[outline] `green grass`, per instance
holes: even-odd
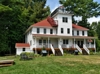
[[[19,57],[12,56],[0,57],[0,60],[9,59],[14,59],[16,64],[8,67],[1,67],[0,70],[0,74],[100,74],[100,56],[98,55],[77,55],[79,56],[71,55],[67,55],[65,56],[53,56],[41,57],[37,57],[32,60],[26,61],[21,61],[20,62]]]

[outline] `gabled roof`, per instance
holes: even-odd
[[[15,46],[16,48],[20,48],[21,47],[22,48],[29,47],[31,46],[27,43],[16,43]]]
[[[57,23],[54,21],[52,17],[47,17],[47,18],[39,22],[32,25],[27,29],[25,33],[29,31],[32,27],[39,27],[50,28],[57,27]],[[87,28],[74,24],[72,24],[72,28],[79,30],[89,30]]]
[[[72,28],[79,30],[90,30],[86,28],[75,24],[72,24]]]

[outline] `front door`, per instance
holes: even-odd
[[[81,48],[83,48],[83,41],[76,41],[77,45]]]

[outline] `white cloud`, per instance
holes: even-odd
[[[96,22],[100,21],[100,16],[98,17],[93,17],[88,19],[88,21],[91,25],[92,22]]]

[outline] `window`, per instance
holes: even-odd
[[[50,29],[50,34],[53,34],[53,29]]]
[[[39,45],[42,45],[42,40],[39,40]]]
[[[23,48],[23,51],[25,51],[25,48]]]
[[[44,29],[44,34],[46,34],[46,29]]]
[[[63,39],[63,44],[68,44],[68,40],[67,39]]]
[[[82,35],[84,36],[84,31],[82,31]]]
[[[67,32],[69,35],[70,33],[70,29],[68,27]]]
[[[74,30],[72,30],[72,34],[74,37]]]
[[[77,31],[77,35],[79,35],[79,31]]]
[[[68,22],[68,18],[66,17],[62,17],[62,22]]]
[[[63,33],[63,28],[61,28],[61,33]]]
[[[46,40],[43,40],[43,43],[46,44]]]
[[[37,33],[40,33],[40,29],[38,27],[37,29]]]

